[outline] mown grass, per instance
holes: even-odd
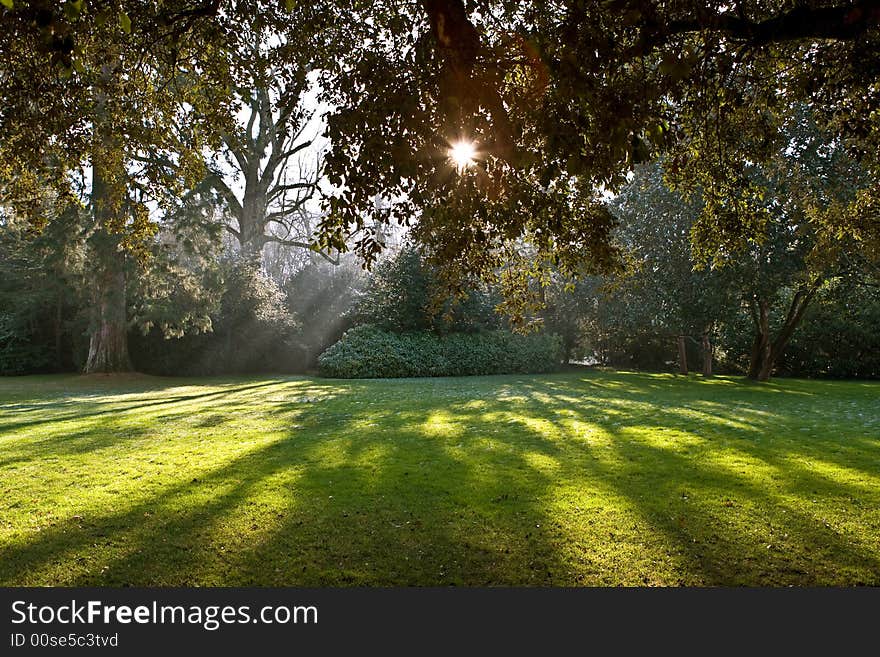
[[[37,377],[0,379],[0,584],[15,585],[880,585],[880,384],[789,380],[758,386],[724,376],[708,381],[663,375],[582,371],[557,375],[349,382],[300,378],[200,379]]]

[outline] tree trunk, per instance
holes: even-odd
[[[704,377],[712,377],[713,351],[708,332],[704,332],[702,336],[702,346],[703,366],[702,373]]]
[[[788,344],[796,328],[800,323],[806,310],[819,288],[818,280],[810,286],[800,289],[794,296],[791,303],[784,323],[769,350],[769,355],[766,360],[758,375],[758,381],[768,381],[772,373],[773,368],[779,360]]]
[[[250,262],[260,264],[262,259],[262,251],[266,241],[265,232],[266,226],[267,201],[264,194],[246,190],[243,198],[241,214],[238,218],[239,228],[239,242],[242,256]],[[252,181],[248,180],[248,184],[255,186],[259,184],[256,180]],[[251,176],[256,177],[256,172],[252,172]]]
[[[751,352],[748,379],[761,381],[760,376],[769,367],[772,371],[772,363],[767,364],[771,356],[771,347],[769,331],[769,305],[766,300],[761,299],[752,305],[752,314],[756,330]]]
[[[92,312],[89,351],[83,373],[106,373],[131,371],[132,367],[128,351],[125,264],[125,253],[120,247],[121,234],[125,229],[127,211],[127,176],[122,155],[124,146],[119,131],[115,129],[106,111],[106,100],[118,83],[119,62],[117,57],[102,68],[101,86],[96,95],[96,109],[93,134],[91,199],[95,225],[95,231],[89,241],[94,282],[92,290]]]
[[[772,354],[765,357],[759,369],[756,380],[760,382],[765,382],[769,381],[771,375],[775,364],[775,359]]]
[[[132,370],[127,341],[127,310],[125,288],[124,253],[118,249],[117,240],[111,234],[99,235],[101,244],[95,247],[96,267],[97,268],[93,293],[93,314],[88,357],[83,373],[102,373],[125,372]]]
[[[111,214],[121,212],[118,199],[114,200],[108,192],[108,183],[101,176],[101,168],[94,165],[94,172],[92,200],[98,228],[90,239],[93,279],[89,353],[83,373],[106,373],[131,371],[132,367],[127,346],[127,311],[126,296],[125,255],[120,246],[120,235],[107,224],[115,223]]]
[[[789,307],[785,320],[776,338],[771,343],[769,331],[769,310],[767,302],[763,300],[759,302],[757,315],[753,314],[757,321],[757,329],[748,378],[762,382],[768,381],[776,364],[787,346],[796,328],[800,323],[806,310],[819,288],[821,281],[816,281],[806,288],[806,286],[796,292]]]
[[[688,375],[688,369],[686,349],[685,336],[680,335],[678,338],[678,348],[679,370],[679,374]]]

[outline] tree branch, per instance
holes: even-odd
[[[245,154],[240,144],[236,143],[232,136],[225,134],[221,137],[224,144],[237,162],[242,173],[245,174],[249,167],[249,159]]]
[[[429,20],[442,65],[440,85],[442,98],[459,100],[456,106],[447,107],[446,114],[450,122],[459,124],[478,113],[481,106],[489,110],[496,133],[496,143],[486,146],[493,154],[503,159],[510,159],[515,153],[515,147],[510,119],[499,94],[497,81],[485,71],[477,70],[477,60],[484,51],[479,32],[470,20],[463,0],[421,0],[422,7]],[[448,116],[452,112],[460,112],[462,116]]]
[[[654,17],[644,31],[652,45],[663,43],[668,36],[696,32],[720,32],[733,39],[755,46],[805,39],[853,40],[880,25],[880,0],[862,0],[830,7],[817,7],[799,6],[777,16],[761,21],[752,20],[730,12],[719,13],[701,12],[690,18],[670,21],[666,25],[658,24]]]
[[[311,189],[315,188],[316,184],[312,182],[301,182],[295,183],[275,186],[267,198],[270,203],[286,191],[290,191],[296,189]]]
[[[241,203],[223,179],[216,172],[209,175],[209,184],[223,197],[234,216],[238,219],[242,216],[243,210]]]

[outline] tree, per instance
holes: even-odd
[[[760,186],[764,206],[761,221],[765,226],[763,239],[753,245],[737,263],[738,276],[747,295],[745,300],[755,328],[748,377],[762,382],[768,380],[810,305],[824,286],[834,279],[856,275],[863,269],[860,263],[868,250],[837,228],[830,228],[829,215],[839,223],[846,226],[855,198],[876,184],[849,155],[841,143],[825,134],[816,125],[808,108],[799,107],[775,137],[775,157],[762,166],[750,167],[751,184]],[[787,307],[775,334],[772,329],[770,307],[781,297],[786,299]]]
[[[676,341],[681,374],[687,374],[687,346],[689,341],[699,339],[703,362],[702,370],[705,375],[712,374],[712,351],[711,336],[716,332],[718,323],[736,295],[728,270],[716,268],[698,268],[692,254],[691,233],[702,209],[701,198],[685,200],[666,185],[660,162],[637,168],[633,179],[612,203],[612,210],[621,221],[617,234],[630,266],[613,284],[614,294],[626,297],[624,313],[633,317],[629,328],[634,334],[645,329],[645,319],[650,317],[649,330],[656,336]]]
[[[808,108],[800,107],[773,137],[774,154],[763,165],[745,162],[737,179],[747,190],[730,186],[732,198],[742,193],[753,194],[762,200],[761,212],[752,219],[761,232],[746,245],[717,245],[710,258],[700,246],[692,254],[693,237],[706,229],[705,216],[719,200],[710,189],[687,187],[693,191],[687,199],[666,186],[660,166],[643,167],[613,204],[615,214],[620,218],[619,239],[634,267],[613,285],[612,315],[620,331],[636,334],[646,331],[669,336],[700,336],[703,344],[704,372],[710,372],[711,343],[708,339],[736,303],[742,303],[753,323],[753,337],[747,375],[754,380],[767,381],[812,302],[830,280],[861,275],[865,268],[864,248],[828,229],[827,215],[833,215],[845,224],[852,199],[874,183],[839,143],[818,129]],[[679,362],[685,362],[686,341],[679,337]]]
[[[780,364],[787,373],[796,376],[828,376],[842,378],[880,378],[880,336],[876,329],[880,322],[880,284],[876,273],[869,270],[857,278],[838,279],[828,284],[806,312],[802,327],[793,335]]]
[[[321,172],[320,154],[315,152],[315,136],[306,132],[310,130],[318,131],[310,124],[315,112],[304,104],[304,95],[309,87],[310,53],[301,40],[287,40],[284,35],[270,29],[259,17],[249,24],[249,34],[241,52],[235,53],[241,78],[236,85],[236,98],[246,112],[244,124],[223,135],[225,165],[232,168],[234,177],[243,184],[242,194],[236,194],[220,164],[215,161],[203,185],[215,189],[234,225],[226,225],[246,256],[259,258],[265,244],[272,243],[287,247],[310,248],[312,244],[313,219],[307,204],[317,195]],[[310,149],[314,162],[304,160]]]
[[[34,231],[25,217],[0,209],[0,374],[30,373],[37,371],[63,371],[71,366],[70,352],[76,339],[81,304],[84,243],[80,235],[84,217],[82,208],[57,202],[48,190],[42,204],[53,219],[44,231]]]
[[[397,332],[423,331],[428,330],[438,333],[467,332],[498,328],[501,320],[494,310],[498,300],[497,296],[476,281],[461,289],[457,296],[452,296],[441,282],[439,273],[414,245],[405,245],[399,252],[384,260],[378,265],[357,307],[358,320],[363,323],[372,324],[382,330]]]
[[[597,288],[601,280],[597,277],[584,278],[576,281],[570,281],[554,274],[544,289],[544,307],[540,313],[544,328],[547,333],[559,335],[562,340],[562,348],[563,364],[569,363],[574,358],[582,359],[588,356],[589,346],[584,338],[587,333],[595,336],[595,331],[590,330],[589,324],[597,305],[599,296]]]
[[[614,222],[601,201],[602,189],[620,189],[633,165],[666,152],[672,174],[682,172],[701,188],[707,204],[696,240],[710,251],[728,250],[760,235],[760,200],[741,175],[725,176],[745,162],[761,163],[772,157],[771,136],[799,103],[811,106],[821,127],[875,174],[880,168],[877,80],[880,72],[878,0],[745,3],[634,0],[540,3],[523,0],[424,0],[420,3],[352,2],[287,3],[294,13],[279,17],[277,4],[222,0],[151,3],[127,0],[111,11],[92,6],[38,1],[2,8],[3,143],[39,161],[62,134],[68,158],[80,163],[90,144],[73,127],[89,123],[91,84],[82,84],[76,67],[87,63],[97,34],[109,26],[149,49],[167,52],[166,66],[197,53],[199,79],[213,78],[252,29],[236,29],[234,21],[259,14],[274,25],[310,26],[305,44],[320,75],[324,99],[332,106],[326,129],[333,147],[326,159],[328,180],[336,187],[318,227],[320,247],[345,249],[347,236],[360,229],[357,249],[369,263],[385,243],[372,227],[388,222],[415,223],[413,234],[436,260],[463,274],[497,272],[511,243],[526,241],[537,249],[536,269],[582,275],[611,269],[618,255],[610,242]],[[850,203],[841,232],[876,246],[880,229],[877,187],[863,189]],[[474,147],[474,158],[459,167],[449,160],[450,147],[462,140]],[[82,10],[103,27],[96,31],[78,16]],[[163,45],[200,41],[200,51]],[[32,135],[25,134],[35,115],[43,119]],[[122,64],[133,69],[140,60],[123,57]],[[68,77],[48,74],[59,67]]]
[[[0,143],[4,160],[8,202],[21,207],[29,192],[25,173],[42,172],[40,179],[53,181],[62,195],[71,193],[68,181],[79,178],[90,209],[87,268],[91,299],[90,344],[84,372],[120,372],[131,368],[127,347],[128,311],[126,296],[127,259],[145,254],[156,226],[150,219],[149,201],[161,203],[199,173],[199,151],[210,142],[211,127],[222,123],[225,100],[221,34],[216,24],[201,23],[184,3],[171,3],[158,10],[149,3],[130,2],[113,9],[66,2],[62,19],[55,12],[57,8],[35,3],[4,9],[2,48],[4,73],[0,90],[6,106]],[[176,18],[165,23],[157,12],[171,12]],[[132,31],[132,23],[145,26]]]
[[[813,106],[820,124],[855,153],[868,169],[877,171],[878,97],[873,90],[880,73],[880,10],[875,0],[853,2],[730,4],[695,2],[667,4],[638,0],[545,3],[426,0],[418,4],[356,3],[339,12],[352,40],[342,59],[327,64],[323,87],[335,109],[328,121],[332,149],[327,158],[329,180],[339,187],[322,230],[334,236],[380,211],[401,222],[419,221],[413,233],[449,265],[472,271],[494,272],[507,240],[533,240],[548,266],[578,271],[580,258],[601,269],[614,259],[608,248],[612,224],[604,218],[594,190],[621,187],[631,166],[673,148],[670,166],[693,177],[708,201],[699,238],[709,250],[741,244],[761,234],[752,212],[758,201],[741,182],[713,174],[736,172],[741,161],[761,161],[773,153],[760,147],[764,136],[779,128],[789,108],[803,102]],[[859,201],[865,210],[861,219],[853,212],[843,231],[865,239],[878,233],[876,190],[866,190]],[[463,139],[475,144],[476,161],[458,170],[449,161],[450,146]],[[382,243],[367,237],[357,247],[369,257]],[[378,211],[371,204],[377,192],[394,202]]]

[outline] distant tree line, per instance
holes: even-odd
[[[755,374],[756,347],[764,333],[787,338],[773,360],[773,372],[797,376],[880,377],[880,284],[870,264],[854,260],[841,263],[813,288],[804,288],[807,252],[797,231],[769,227],[770,239],[721,267],[696,268],[688,236],[700,208],[697,201],[686,202],[664,184],[660,165],[644,166],[612,207],[619,218],[616,238],[626,247],[629,266],[615,276],[587,277],[572,282],[560,276],[549,279],[542,290],[545,305],[532,316],[531,330],[560,336],[564,360],[626,368],[680,371],[683,365],[700,372]],[[335,265],[316,255],[287,251],[288,266],[279,266],[274,255],[275,276],[246,253],[223,247],[216,231],[197,230],[175,238],[158,235],[148,269],[132,259],[127,262],[128,338],[133,367],[148,374],[179,375],[313,371],[320,355],[354,325],[370,325],[389,334],[475,334],[519,328],[498,311],[503,298],[499,287],[477,280],[451,293],[431,260],[411,243],[388,255],[368,273],[350,256]],[[76,231],[51,229],[35,234],[8,220],[0,226],[0,373],[13,374],[83,370],[88,352],[89,295],[83,242],[70,238]],[[52,225],[77,224],[75,210]]]

